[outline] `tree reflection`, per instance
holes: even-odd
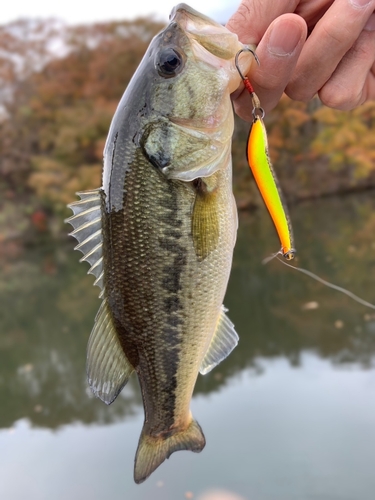
[[[141,411],[141,399],[135,377],[130,382],[116,402],[108,407],[88,393],[85,372],[86,345],[99,304],[98,289],[92,286],[93,278],[86,275],[87,267],[78,263],[78,256],[69,245],[51,245],[26,250],[20,245],[0,255],[1,278],[0,285],[0,402],[0,427],[9,427],[18,419],[27,417],[33,425],[54,428],[76,421],[90,423],[110,423]],[[230,283],[225,303],[240,335],[240,344],[223,363],[207,376],[198,378],[196,393],[208,393],[216,390],[242,369],[249,368],[261,373],[258,362],[260,358],[287,357],[296,368],[300,365],[302,352],[309,350],[337,365],[355,363],[370,369],[375,349],[375,316],[371,310],[357,304],[346,297],[274,261],[266,266],[261,266],[261,260],[277,248],[278,243],[267,214],[263,211],[253,215],[243,214]],[[375,262],[375,230],[374,202],[370,197],[363,196],[321,201],[291,210],[299,257],[299,265],[319,274],[323,278],[343,286],[370,301],[375,301],[375,294],[372,279]]]

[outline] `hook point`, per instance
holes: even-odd
[[[236,68],[240,75],[242,79],[243,80],[247,79],[246,78],[243,74],[239,66],[239,56],[241,53],[246,51],[251,53],[253,56],[258,66],[260,66],[260,62],[258,57],[255,52],[255,51],[250,48],[251,47],[245,47],[239,50],[236,54],[235,58],[235,62]]]

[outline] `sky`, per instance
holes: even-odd
[[[135,17],[154,14],[157,19],[166,21],[173,6],[177,4],[179,0],[102,0],[101,2],[89,0],[66,0],[55,2],[48,0],[21,0],[11,1],[2,1],[0,12],[0,25],[21,18],[48,18],[52,17],[61,19],[70,24],[75,24],[124,19],[134,19]],[[187,0],[190,6],[213,18],[219,22],[225,22],[236,9],[241,0]]]

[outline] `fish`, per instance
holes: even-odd
[[[206,374],[228,356],[238,343],[238,336],[223,304],[230,271],[238,224],[236,206],[232,190],[231,142],[234,124],[230,94],[239,87],[241,80],[234,63],[235,54],[243,47],[234,33],[183,3],[172,9],[168,26],[152,40],[140,64],[126,89],[113,118],[104,150],[102,187],[78,194],[81,199],[69,205],[74,214],[67,220],[73,227],[71,234],[79,242],[75,248],[84,254],[81,261],[88,261],[91,266],[88,272],[95,275],[102,299],[88,343],[87,354],[87,380],[94,394],[107,404],[114,402],[134,371],[139,380],[144,408],[144,420],[134,464],[134,481],[140,484],[176,450],[202,451],[206,440],[200,426],[191,414],[190,403],[198,374]],[[245,72],[252,64],[251,54],[243,54],[240,60]]]

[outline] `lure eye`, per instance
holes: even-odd
[[[158,71],[160,75],[166,78],[170,78],[176,76],[181,70],[183,66],[183,58],[181,54],[175,49],[171,48],[167,48],[160,52],[156,66]]]

